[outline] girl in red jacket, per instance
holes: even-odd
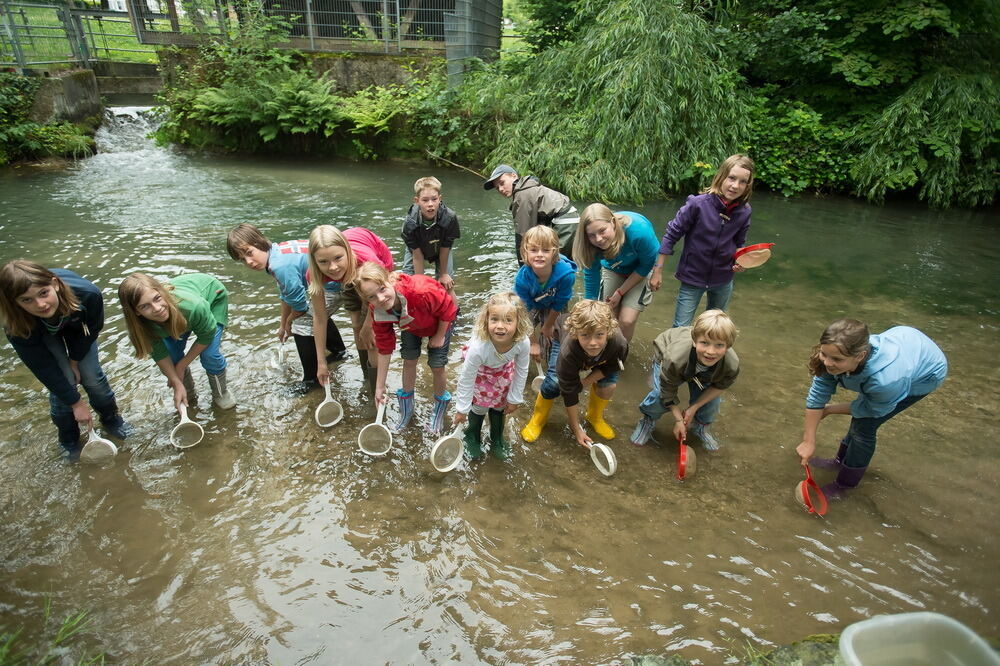
[[[395,325],[400,329],[400,352],[403,359],[402,387],[396,393],[399,404],[400,419],[391,429],[397,433],[407,426],[414,410],[414,390],[417,360],[420,356],[423,338],[428,338],[428,364],[432,371],[435,402],[433,414],[426,428],[433,435],[440,433],[451,395],[446,389],[446,368],[451,334],[458,311],[454,298],[437,280],[425,275],[408,275],[397,272],[390,273],[379,263],[366,262],[358,269],[355,285],[360,297],[368,303],[373,315],[373,328],[378,358],[375,398],[378,403],[384,402],[389,361],[396,346]]]

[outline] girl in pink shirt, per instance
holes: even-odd
[[[358,267],[369,260],[391,271],[394,267],[392,254],[385,242],[369,230],[358,227],[348,228],[342,232],[332,225],[320,225],[311,232],[309,240],[309,296],[314,311],[313,332],[317,356],[317,380],[325,385],[329,379],[329,371],[325,356],[326,334],[326,318],[320,314],[326,312],[328,317],[334,313],[327,311],[324,290],[340,291],[342,301],[351,318],[355,341],[363,371],[371,383],[369,352],[374,346],[370,315],[353,285]]]

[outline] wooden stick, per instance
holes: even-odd
[[[485,175],[465,166],[456,163],[440,156],[425,148],[425,152],[433,159],[440,161],[469,172],[485,180]]]

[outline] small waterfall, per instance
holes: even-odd
[[[141,151],[155,148],[155,143],[149,136],[159,125],[162,120],[160,114],[155,111],[155,107],[141,106],[106,107],[104,121],[94,136],[99,153],[116,153]]]

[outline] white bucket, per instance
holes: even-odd
[[[839,643],[841,657],[847,666],[1000,666],[1000,659],[983,639],[963,624],[947,616],[931,612],[917,612],[893,615],[884,615],[850,625],[841,635]]]

